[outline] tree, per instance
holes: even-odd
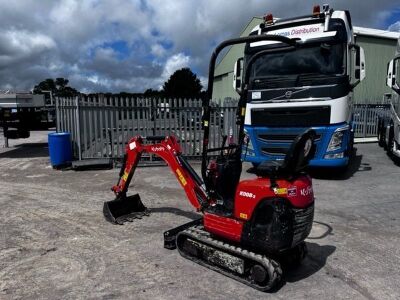
[[[163,85],[163,92],[166,97],[183,98],[199,98],[202,88],[200,81],[194,73],[188,68],[182,68],[182,69],[175,71],[170,77]]]
[[[55,96],[66,96],[66,97],[78,95],[79,93],[77,90],[69,86],[68,87],[69,80],[64,78],[56,78],[56,80],[49,78],[41,82],[37,85],[34,87],[33,92],[35,94],[40,94],[44,93],[41,91],[51,91],[54,97]]]
[[[57,90],[57,88],[54,80],[49,78],[50,79],[46,79],[34,87],[33,92],[35,94],[40,94],[42,90],[52,91],[53,93],[54,94]]]
[[[161,98],[163,97],[163,93],[162,91],[154,90],[150,88],[145,91],[143,95],[145,96],[143,97],[154,98]]]

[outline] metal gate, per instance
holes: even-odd
[[[378,117],[389,113],[390,109],[390,105],[374,104],[355,104],[353,108],[353,124],[355,135],[355,137],[376,137],[378,132]]]
[[[202,139],[203,133],[201,127],[202,103],[200,99],[154,99],[111,96],[99,94],[99,95],[57,99],[57,130],[71,133],[74,155],[77,159],[100,158],[107,158],[118,159],[123,157],[126,143],[135,135],[149,136],[160,135],[174,135],[180,144],[184,155],[190,158],[200,157],[202,149]],[[218,147],[222,142],[222,135],[237,137],[236,114],[237,100],[226,99],[221,106],[212,101],[210,128],[210,147]]]
[[[200,158],[202,149],[202,140],[201,117],[202,113],[201,100],[197,99],[157,99],[126,97],[98,94],[90,96],[81,96],[70,98],[56,98],[57,120],[57,130],[71,133],[74,155],[77,159],[102,158],[119,159],[123,157],[126,143],[135,135],[149,136],[160,135],[174,135],[180,144],[184,155],[190,158]],[[217,147],[221,145],[223,135],[237,137],[236,115],[237,99],[227,99],[220,105],[212,101],[210,128],[210,147]],[[355,137],[372,137],[377,135],[377,122],[378,116],[389,112],[389,105],[356,104],[353,109]]]

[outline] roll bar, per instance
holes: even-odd
[[[249,36],[232,39],[227,40],[221,43],[216,47],[211,56],[209,65],[208,84],[207,92],[202,104],[203,110],[202,122],[204,130],[203,142],[202,157],[202,174],[203,180],[206,176],[207,158],[209,139],[210,108],[210,101],[212,97],[214,77],[215,67],[217,57],[224,48],[238,44],[251,43],[262,41],[276,41],[284,43],[290,46],[296,46],[296,40],[292,39],[283,36],[273,35],[267,35],[259,35]],[[241,99],[245,97],[244,93],[242,93],[239,103],[239,109],[242,115],[240,122],[239,137],[240,141],[242,137],[243,128],[244,116],[243,106],[246,102]]]

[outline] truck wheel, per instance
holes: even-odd
[[[350,163],[351,158],[352,160],[354,149],[354,133],[352,130],[350,133],[349,150],[348,152],[349,156],[349,165]]]
[[[393,151],[394,143],[394,131],[392,126],[389,131],[389,135],[388,142],[386,150],[389,155],[391,155]]]
[[[381,130],[380,132],[379,130],[378,135],[378,144],[380,147],[384,147],[385,145],[385,138]]]
[[[385,140],[384,127],[381,120],[380,122],[379,120],[378,125],[378,133],[377,131],[378,138],[377,136],[378,140],[378,144],[380,147],[384,147],[385,145]]]

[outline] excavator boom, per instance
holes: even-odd
[[[119,176],[118,183],[112,187],[117,199],[104,203],[103,211],[108,221],[120,224],[126,221],[148,214],[149,210],[142,204],[139,195],[127,196],[128,188],[142,154],[145,153],[154,154],[163,159],[169,166],[183,188],[190,202],[199,212],[209,205],[209,198],[204,188],[204,184],[202,180],[181,154],[181,149],[174,136],[148,137],[135,136],[127,143],[124,159]]]

